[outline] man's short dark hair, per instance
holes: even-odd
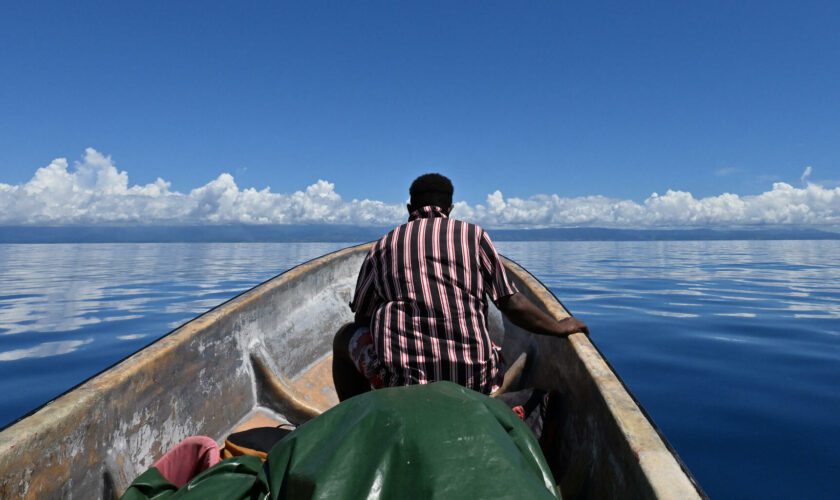
[[[433,205],[447,210],[452,204],[454,189],[450,180],[446,177],[437,173],[429,173],[420,176],[414,180],[410,187],[410,204],[416,209],[424,206]]]

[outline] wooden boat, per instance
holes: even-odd
[[[348,305],[360,264],[370,244],[344,249],[293,268],[192,320],[152,344],[97,375],[0,432],[0,498],[115,498],[164,451],[188,435],[209,435],[221,441],[233,430],[280,421],[300,424],[336,404],[330,369],[332,336],[340,325],[352,319]],[[556,443],[565,467],[556,479],[565,498],[649,498],[688,499],[706,496],[642,409],[588,338],[579,333],[566,340],[533,335],[507,322],[492,306],[489,321],[492,338],[502,344],[506,359],[527,359],[519,383],[563,392],[562,434]],[[511,277],[521,291],[558,319],[570,314],[543,284],[514,262],[504,260]]]

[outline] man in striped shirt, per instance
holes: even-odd
[[[421,384],[445,379],[488,395],[501,380],[498,349],[490,340],[487,325],[488,297],[513,323],[534,333],[564,337],[577,332],[589,333],[586,326],[574,317],[557,321],[537,307],[515,287],[510,280],[489,236],[479,226],[450,218],[453,188],[448,178],[438,174],[426,174],[416,179],[410,187],[409,220],[382,237],[370,250],[361,267],[351,308],[355,313],[355,321],[341,328],[334,338],[333,378],[340,400],[375,388]]]

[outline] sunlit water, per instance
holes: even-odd
[[[832,498],[840,491],[840,260],[840,241],[751,242],[652,242],[498,243],[499,250],[535,273],[573,312],[591,324],[592,337],[710,495],[720,498]],[[0,245],[0,425],[16,418],[150,342],[199,313],[296,264],[344,246],[343,244],[168,244]]]

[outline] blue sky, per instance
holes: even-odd
[[[471,205],[488,205],[487,195],[500,190],[506,199],[556,194],[563,199],[598,195],[642,204],[653,192],[685,191],[700,199],[728,192],[744,197],[768,192],[778,180],[801,188],[804,168],[813,167],[809,179],[833,193],[840,177],[840,5],[836,2],[664,2],[653,3],[489,2],[311,2],[292,5],[245,2],[24,2],[5,6],[0,21],[0,183],[21,187],[54,158],[68,158],[70,172],[89,146],[112,158],[118,170],[128,172],[130,185],[145,185],[160,177],[171,183],[168,190],[186,193],[230,172],[239,188],[271,188],[272,193],[294,193],[325,179],[344,200],[368,198],[390,204],[403,202],[410,179],[425,171],[440,171],[454,178],[457,198]],[[837,201],[832,199],[827,210],[838,218]]]

